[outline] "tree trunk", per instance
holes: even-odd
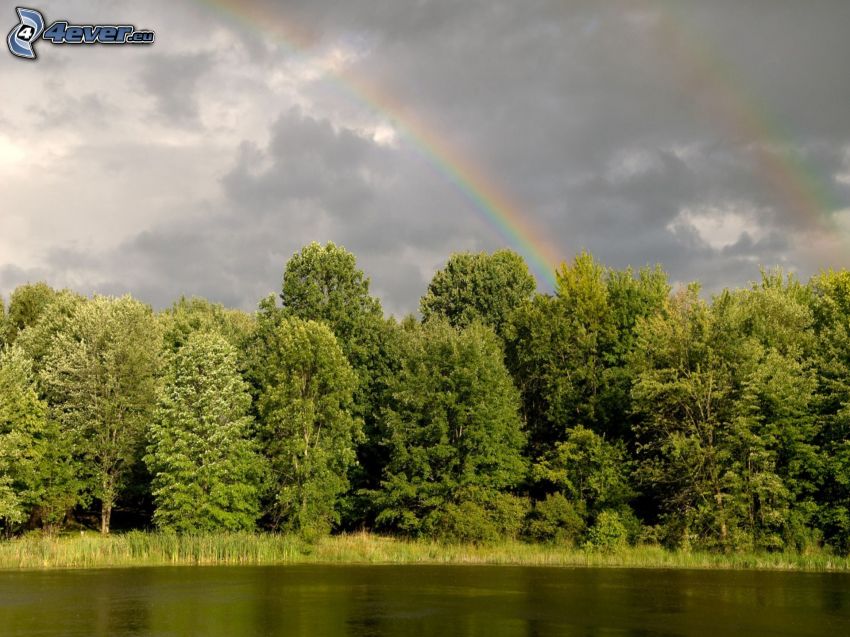
[[[111,501],[104,500],[102,503],[101,516],[101,535],[107,535],[109,532],[112,508],[112,504]]]

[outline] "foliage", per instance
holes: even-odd
[[[634,494],[630,484],[631,464],[624,445],[620,440],[610,444],[603,437],[579,425],[569,430],[565,441],[559,443],[538,462],[533,466],[532,475],[539,481],[550,485],[576,502],[580,503],[591,514],[601,508],[620,506],[629,501]]]
[[[355,459],[355,445],[361,437],[361,424],[351,413],[355,376],[329,327],[316,322],[290,318],[263,328],[257,334],[262,339],[255,344],[250,374],[257,391],[258,436],[270,468],[270,489],[272,496],[272,518],[274,527],[313,535],[326,533],[339,521],[338,500],[348,486],[347,471]]]
[[[19,333],[26,328],[36,324],[45,311],[53,302],[59,293],[43,282],[23,285],[14,290],[9,300],[9,306],[2,324],[4,333],[0,339],[4,341],[10,345],[14,343]]]
[[[254,328],[254,321],[252,316],[238,310],[233,310],[197,297],[188,298],[182,297],[167,310],[158,315],[161,326],[166,351],[176,352],[194,332],[214,332],[223,336],[234,348],[239,348]]]
[[[361,348],[366,346],[362,341],[364,328],[369,321],[381,319],[383,315],[380,302],[369,294],[369,280],[357,266],[355,256],[342,247],[330,242],[323,246],[315,242],[308,245],[289,259],[284,273],[281,298],[285,314],[307,320],[324,321],[340,341],[346,355],[351,359],[359,358]]]
[[[661,268],[613,270],[584,252],[558,268],[554,293],[538,294],[522,258],[509,251],[452,255],[421,297],[422,317],[386,318],[353,254],[338,245],[313,243],[287,262],[278,306],[271,296],[252,315],[197,298],[182,298],[159,314],[131,299],[88,298],[41,283],[20,286],[0,308],[0,523],[6,535],[92,526],[98,512],[105,532],[114,506],[117,528],[157,525],[189,534],[202,529],[255,529],[257,524],[315,539],[331,530],[382,529],[428,541],[491,545],[522,536],[563,552],[566,545],[597,547],[581,559],[610,560],[629,551],[623,543],[661,543],[702,556],[708,550],[749,561],[748,555],[822,554],[850,552],[850,272],[824,271],[804,284],[778,270],[765,270],[753,285],[708,296],[694,284],[672,291]]]
[[[456,327],[466,327],[477,321],[489,326],[501,335],[514,308],[530,298],[536,287],[536,283],[522,257],[513,251],[502,249],[491,254],[483,253],[455,253],[449,259],[445,267],[434,274],[427,291],[420,301],[420,308],[424,321],[440,317]]]
[[[581,253],[570,266],[564,265],[558,270],[555,296],[538,296],[518,307],[506,331],[506,357],[516,384],[523,396],[523,410],[530,436],[531,455],[536,456],[548,452],[556,442],[562,441],[567,430],[579,424],[598,433],[629,440],[631,369],[626,362],[635,342],[635,327],[640,319],[658,312],[667,295],[668,287],[664,273],[660,269],[640,271],[636,277],[631,270],[617,273],[602,266],[586,253]]]
[[[476,324],[459,331],[442,321],[433,320],[409,333],[402,367],[393,387],[391,404],[384,412],[389,457],[381,490],[375,496],[380,512],[376,518],[379,525],[412,534],[426,533],[437,527],[448,506],[461,506],[466,495],[474,493],[478,503],[500,492],[504,493],[517,486],[525,475],[525,465],[520,453],[524,441],[520,426],[518,395],[503,364],[498,337],[489,328]]]
[[[72,437],[75,451],[84,462],[90,493],[101,502],[101,531],[108,534],[112,509],[123,488],[130,469],[140,459],[145,427],[149,421],[155,400],[155,383],[159,363],[160,343],[157,326],[150,308],[128,297],[117,298],[98,297],[77,305],[65,328],[54,337],[45,360],[42,376],[55,417]]]
[[[628,545],[628,530],[622,521],[619,513],[612,510],[603,510],[597,517],[595,522],[588,531],[588,544],[594,549],[609,552],[619,551]]]
[[[474,486],[459,489],[454,496],[439,512],[433,523],[434,527],[432,533],[446,542],[488,542],[493,543],[507,539],[517,539],[529,507],[527,501],[511,494]]]
[[[63,521],[68,510],[80,501],[80,485],[77,475],[79,467],[71,458],[71,449],[66,438],[61,437],[57,424],[47,418],[47,407],[37,394],[30,361],[19,347],[13,345],[0,355],[0,519],[8,534],[32,517],[39,518],[48,530],[53,530]]]
[[[221,335],[196,331],[171,357],[159,393],[155,418],[150,428],[150,441],[145,461],[153,478],[153,494],[156,505],[154,521],[159,528],[179,531],[252,530],[259,515],[259,484],[262,468],[249,437],[251,420],[248,414],[250,395],[237,370],[236,351]]]
[[[39,479],[39,465],[42,461],[44,438],[46,427],[46,407],[36,394],[30,364],[19,348],[13,346],[0,354],[0,522],[8,531],[25,520],[29,513],[28,508],[36,501]]]
[[[548,494],[543,500],[535,502],[527,523],[527,534],[531,540],[550,542],[555,544],[573,546],[586,529],[585,512],[581,506],[577,507],[561,493]]]

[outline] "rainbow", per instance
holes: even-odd
[[[745,85],[728,65],[705,44],[671,3],[664,0],[644,0],[641,5],[657,16],[658,43],[668,48],[681,69],[682,81],[697,88],[708,87],[712,99],[708,106],[721,125],[736,139],[749,143],[763,181],[799,217],[827,231],[830,239],[841,236],[833,215],[841,206],[823,179],[807,165],[804,157],[793,149],[777,120],[745,89]],[[332,72],[330,78],[338,89],[391,121],[396,130],[412,149],[458,190],[477,212],[506,243],[525,258],[539,281],[551,289],[555,288],[555,268],[562,260],[560,254],[523,212],[523,207],[482,170],[467,159],[441,133],[386,92],[350,71]],[[230,20],[275,39],[277,44],[297,54],[310,50],[311,35],[272,9],[249,2],[241,3],[236,0],[195,0]],[[842,247],[840,241],[817,246],[818,250],[836,250]],[[846,260],[846,250],[835,254],[839,260]]]
[[[411,148],[445,179],[452,184],[508,245],[523,256],[540,283],[551,289],[556,288],[555,268],[562,260],[558,252],[522,211],[523,207],[491,178],[466,158],[434,127],[429,125],[390,95],[373,84],[349,71],[333,72],[331,78],[340,90],[391,121],[395,129]],[[309,48],[310,35],[271,10],[251,2],[242,3],[237,0],[196,0],[201,4],[211,8],[229,20],[235,21],[252,30],[274,38],[277,44],[295,53],[301,53]]]
[[[803,155],[795,150],[788,134],[766,106],[750,91],[734,69],[710,48],[680,14],[674,3],[667,0],[643,1],[643,8],[653,12],[657,19],[657,40],[670,58],[678,61],[683,82],[695,89],[708,87],[711,98],[705,105],[735,140],[749,144],[763,182],[801,219],[828,232],[834,242],[817,248],[834,251],[833,257],[839,261],[846,261],[846,239],[832,214],[843,207],[823,178],[806,161]]]

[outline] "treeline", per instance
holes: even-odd
[[[0,310],[0,527],[8,537],[34,529],[95,526],[108,533],[115,512],[116,526],[178,531],[261,530],[296,532],[310,538],[337,530],[366,529],[402,535],[468,541],[496,541],[503,538],[605,547],[639,543],[718,550],[828,550],[847,555],[850,544],[850,272],[823,272],[806,283],[769,271],[748,289],[726,290],[706,302],[696,284],[673,291],[662,269],[612,271],[584,253],[558,270],[555,294],[539,294],[523,259],[509,251],[455,254],[434,277],[420,303],[421,318],[387,319],[351,253],[332,244],[310,244],[287,262],[280,296],[263,299],[253,315],[198,299],[182,299],[161,313],[129,297],[90,299],[40,283],[18,287]]]

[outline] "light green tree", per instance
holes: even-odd
[[[255,349],[250,374],[257,391],[256,406],[259,436],[270,470],[271,514],[276,527],[297,531],[310,536],[326,533],[339,521],[339,498],[349,486],[347,473],[355,458],[355,446],[362,438],[362,422],[352,415],[355,376],[334,335],[325,324],[290,317],[259,331],[263,336],[261,347]]]
[[[181,532],[227,530],[253,530],[259,515],[259,489],[263,471],[262,462],[250,440],[251,420],[248,414],[251,399],[247,386],[238,372],[236,351],[220,334],[196,332],[170,357],[160,389],[155,416],[150,428],[147,454],[144,459],[152,477],[152,489],[155,505],[154,521],[159,528]]]
[[[18,294],[18,308],[16,312],[17,319],[7,321],[9,332],[9,344],[15,343],[21,347],[31,361],[40,395],[46,393],[41,373],[54,339],[59,334],[68,330],[71,318],[81,304],[86,302],[85,298],[68,290],[54,291],[42,283],[35,286],[23,286],[17,289],[13,295]]]
[[[165,348],[169,351],[175,352],[186,342],[191,334],[197,332],[216,332],[222,335],[230,344],[239,349],[254,329],[254,319],[252,315],[239,310],[230,309],[202,298],[194,297],[188,298],[182,297],[169,308],[157,315],[162,327]]]
[[[63,521],[68,511],[81,500],[80,493],[82,486],[78,478],[79,464],[72,459],[70,440],[62,436],[57,423],[47,418],[47,405],[38,397],[30,361],[18,346],[12,346],[0,354],[0,517],[7,533],[11,532],[22,522],[33,517],[40,519],[47,531],[55,531]]]
[[[547,453],[555,443],[563,441],[568,429],[580,425],[611,438],[630,439],[632,374],[627,359],[635,343],[635,327],[640,319],[659,312],[669,292],[666,276],[660,269],[613,271],[600,264],[589,253],[582,253],[570,264],[565,264],[556,272],[557,282],[554,296],[539,295],[517,308],[506,331],[506,360],[523,398],[523,410],[530,439],[530,453],[535,458]]]
[[[151,418],[155,400],[155,383],[160,361],[161,336],[151,309],[129,297],[114,298],[96,297],[91,301],[77,304],[64,329],[54,336],[41,373],[52,411],[64,430],[72,435],[76,453],[83,462],[88,478],[89,492],[101,502],[101,533],[109,533],[112,510],[131,468],[141,457],[144,432]]]
[[[37,473],[43,452],[42,446],[46,428],[46,407],[36,394],[29,362],[19,348],[13,346],[0,354],[0,524],[9,532],[29,515],[29,507],[36,498],[38,483]]]

